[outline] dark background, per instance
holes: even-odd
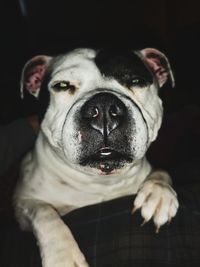
[[[83,250],[85,255],[92,255],[95,250],[95,265],[101,265],[102,261],[112,261],[119,266],[124,256],[133,257],[133,265],[148,266],[171,266],[170,262],[178,266],[199,266],[199,225],[200,159],[200,87],[199,83],[200,41],[200,0],[142,0],[134,1],[118,0],[114,1],[96,0],[65,0],[61,1],[41,0],[0,0],[0,39],[1,49],[0,58],[1,68],[0,75],[1,79],[0,106],[0,125],[6,125],[20,117],[25,117],[37,113],[37,104],[34,98],[27,94],[23,102],[20,98],[19,87],[20,73],[25,62],[34,55],[41,54],[58,54],[76,47],[88,47],[100,48],[104,46],[115,47],[129,47],[133,49],[138,49],[146,47],[154,47],[163,51],[169,58],[176,79],[176,87],[172,89],[169,83],[160,90],[160,95],[163,101],[165,113],[163,123],[158,138],[149,149],[148,156],[154,167],[163,168],[169,171],[176,187],[183,186],[183,190],[177,190],[181,206],[173,224],[166,231],[162,229],[158,237],[154,232],[154,225],[149,223],[143,227],[139,227],[140,221],[136,214],[130,218],[130,211],[133,199],[117,200],[82,209],[70,214],[66,221],[71,226],[77,240],[88,252]],[[0,226],[1,263],[7,261],[2,266],[13,266],[23,263],[19,266],[36,266],[35,261],[40,262],[39,254],[31,234],[21,233],[18,229],[4,214],[13,216],[12,209],[12,195],[18,176],[18,163],[5,176],[0,178],[0,211],[1,215]]]
[[[25,62],[31,57],[38,54],[46,54],[55,55],[69,50],[76,47],[90,47],[99,48],[107,46],[112,47],[129,47],[133,49],[148,47],[154,47],[166,53],[170,61],[176,80],[176,87],[172,89],[169,84],[160,90],[160,94],[164,104],[165,112],[164,121],[159,138],[149,151],[150,158],[155,166],[168,168],[191,159],[199,158],[200,138],[200,87],[199,83],[200,41],[200,5],[198,0],[182,1],[175,0],[133,1],[121,0],[117,1],[87,0],[80,1],[72,0],[68,1],[26,0],[5,0],[0,2],[1,22],[1,67],[0,124],[6,124],[22,116],[28,116],[37,112],[37,106],[33,97],[27,96],[25,100],[20,100],[19,87],[20,73]]]

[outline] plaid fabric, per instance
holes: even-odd
[[[199,202],[195,201],[195,205],[190,201],[189,206],[184,206],[184,203],[181,204],[178,214],[169,226],[162,227],[159,234],[155,234],[155,228],[152,222],[147,223],[145,226],[141,227],[142,219],[139,212],[132,216],[130,213],[134,197],[130,196],[73,211],[63,218],[71,229],[80,247],[87,259],[91,267],[151,267],[184,267],[199,266],[200,260],[200,221]],[[15,222],[11,219],[1,218],[0,239],[0,267],[37,267],[42,266],[36,241],[31,233],[21,232]]]

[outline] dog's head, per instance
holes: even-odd
[[[58,57],[37,56],[27,62],[22,73],[21,90],[25,88],[43,103],[44,113],[41,128],[49,143],[65,163],[87,172],[93,172],[103,174],[110,174],[127,169],[144,157],[146,151],[150,144],[156,137],[161,124],[162,116],[162,103],[158,95],[158,90],[170,77],[173,85],[174,81],[169,63],[164,54],[155,49],[148,48],[140,51],[113,51],[105,50],[96,51],[89,49],[79,49]]]

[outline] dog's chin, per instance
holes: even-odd
[[[102,149],[96,153],[86,157],[81,160],[80,165],[94,169],[92,170],[96,169],[99,174],[104,175],[109,175],[113,174],[121,169],[123,169],[127,164],[132,162],[133,160],[131,157],[122,153],[108,149]]]

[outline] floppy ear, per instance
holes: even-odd
[[[36,97],[38,97],[40,90],[41,85],[46,73],[46,71],[52,58],[48,56],[42,55],[38,55],[40,56],[36,56],[29,60],[25,65],[22,72],[21,81],[21,97],[23,98],[25,89],[29,91],[29,93]]]
[[[173,88],[175,86],[175,82],[174,78],[169,62],[167,58],[163,53],[156,49],[152,48],[145,48],[145,49],[138,51],[136,51],[136,54],[143,60],[145,64],[150,70],[156,79],[160,87],[162,87],[167,81],[170,77]]]

